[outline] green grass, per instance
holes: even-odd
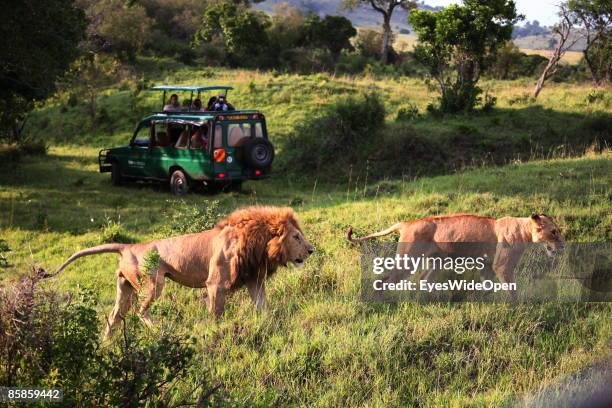
[[[612,217],[610,213],[610,153],[579,158],[542,161],[495,168],[483,168],[449,176],[336,186],[295,185],[281,178],[245,185],[245,194],[188,195],[186,202],[203,206],[218,198],[224,211],[251,204],[295,205],[307,235],[318,248],[304,270],[283,269],[269,282],[269,311],[257,316],[244,289],[232,296],[223,319],[215,322],[207,313],[199,292],[169,283],[161,300],[154,306],[153,313],[163,324],[197,337],[200,348],[200,363],[216,380],[223,383],[232,399],[249,405],[382,406],[422,405],[429,406],[499,405],[518,395],[530,393],[603,357],[612,339],[612,310],[608,304],[561,305],[557,304],[519,306],[476,304],[389,305],[361,303],[359,293],[359,253],[341,238],[348,224],[361,233],[377,230],[398,220],[463,211],[495,216],[529,214],[533,211],[546,211],[557,218],[569,241],[603,241],[612,237]],[[35,261],[52,270],[75,250],[98,243],[106,217],[116,220],[139,242],[158,236],[166,221],[162,215],[170,195],[151,186],[111,187],[107,176],[96,173],[94,148],[55,147],[48,157],[28,157],[20,164],[19,171],[0,175],[1,234],[13,250],[8,259],[14,265],[2,274],[11,277]],[[72,292],[81,284],[101,291],[100,317],[110,312],[114,296],[114,270],[117,260],[112,254],[81,259],[50,284]]]
[[[221,212],[252,204],[292,205],[301,218],[305,233],[318,249],[303,269],[282,268],[268,283],[268,311],[258,316],[244,289],[232,295],[223,318],[216,322],[208,314],[200,292],[169,282],[161,299],[153,306],[153,316],[170,329],[197,337],[198,362],[212,383],[221,382],[235,404],[253,406],[498,406],[552,384],[608,355],[612,338],[612,307],[608,304],[549,304],[514,306],[499,304],[375,304],[361,302],[359,252],[342,239],[347,227],[352,224],[359,234],[376,231],[397,221],[457,212],[470,212],[496,217],[544,212],[556,217],[568,241],[608,241],[612,239],[611,184],[612,156],[610,152],[568,158],[573,146],[569,142],[567,147],[532,155],[527,158],[547,156],[548,160],[508,160],[507,166],[482,166],[482,162],[468,163],[472,169],[439,176],[415,178],[408,174],[368,181],[357,172],[336,183],[322,183],[315,177],[299,180],[280,172],[270,180],[246,183],[244,192],[213,196],[192,194],[184,199],[189,204],[205,206],[218,199]],[[157,186],[143,185],[112,187],[107,175],[97,173],[97,149],[125,141],[149,99],[142,99],[129,111],[130,90],[111,89],[99,100],[113,120],[94,127],[78,108],[63,107],[63,95],[41,107],[28,122],[32,133],[47,139],[52,145],[48,156],[25,156],[16,164],[0,164],[0,236],[13,250],[7,254],[11,267],[0,270],[0,280],[8,282],[35,262],[53,270],[77,250],[100,243],[113,235],[140,242],[165,235],[170,194]],[[423,110],[435,95],[418,80],[335,77],[324,74],[308,76],[278,75],[245,71],[180,70],[170,75],[153,71],[154,65],[147,75],[159,82],[229,82],[237,88],[230,99],[241,106],[261,108],[267,115],[272,138],[281,148],[297,124],[340,97],[374,88],[387,100],[389,127],[399,107],[410,101]],[[588,104],[585,97],[591,89],[586,85],[552,84],[545,89],[537,105],[508,103],[531,89],[531,81],[484,82],[498,96],[500,109],[492,115],[458,116],[439,119],[424,117],[411,124],[421,137],[439,137],[461,126],[472,126],[482,138],[540,137],[547,126],[553,130],[546,137],[593,135],[584,125],[595,119],[610,115],[609,97]],[[100,255],[81,259],[48,284],[63,290],[75,291],[78,286],[94,287],[100,294],[100,324],[114,302],[116,255]]]

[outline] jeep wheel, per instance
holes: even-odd
[[[111,172],[111,181],[113,185],[118,186],[122,184],[123,182],[123,178],[121,174],[121,169],[119,164],[115,162],[112,163]]]
[[[187,194],[189,191],[189,183],[187,178],[184,172],[180,170],[175,170],[172,174],[170,178],[170,188],[172,193],[179,196]]]
[[[249,166],[259,169],[268,167],[271,165],[274,158],[274,149],[272,144],[268,140],[261,138],[251,138],[244,146],[244,159]]]

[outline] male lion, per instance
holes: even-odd
[[[526,218],[508,217],[497,219],[466,214],[445,215],[398,223],[385,230],[360,238],[352,238],[353,230],[350,226],[345,238],[352,243],[356,243],[396,232],[400,233],[397,253],[402,255],[406,254],[412,257],[429,256],[439,252],[450,252],[469,249],[464,243],[481,243],[471,248],[489,252],[493,270],[500,280],[507,283],[514,282],[514,269],[528,243],[543,243],[548,255],[553,256],[564,247],[564,240],[558,227],[552,218],[544,214],[535,214]],[[426,277],[432,272],[428,270]]]
[[[75,260],[83,256],[110,252],[119,253],[121,257],[117,271],[117,296],[115,306],[108,321],[104,337],[110,336],[114,328],[128,312],[140,288],[145,290],[138,314],[145,324],[151,326],[153,322],[148,311],[152,302],[161,295],[166,277],[185,286],[199,288],[206,286],[208,295],[208,311],[216,316],[223,314],[226,295],[231,291],[245,284],[258,311],[265,306],[265,278],[276,271],[278,266],[286,266],[291,262],[300,268],[315,249],[304,236],[292,209],[269,207],[249,207],[237,210],[221,221],[212,230],[138,244],[106,244],[83,250],[72,255],[54,274],[59,273]],[[151,271],[143,271],[144,258],[155,252],[159,254],[158,267]]]

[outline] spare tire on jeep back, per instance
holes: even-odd
[[[241,151],[237,158],[252,168],[261,169],[267,168],[271,165],[274,158],[274,147],[268,140],[260,137],[253,137],[251,138],[244,138],[238,143]]]

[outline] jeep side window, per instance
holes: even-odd
[[[189,141],[190,137],[190,133],[187,127],[185,127],[181,133],[178,139],[175,144],[176,149],[177,148],[187,148],[188,146]]]
[[[214,136],[214,148],[220,148],[223,146],[222,133],[222,125],[218,123],[215,127]]]
[[[228,127],[228,146],[231,147],[238,145],[239,141],[246,137],[251,137],[252,133],[251,132],[251,123],[241,123],[239,124],[230,124]]]
[[[170,137],[167,131],[168,127],[166,124],[158,123],[154,126],[154,131],[150,132],[152,133],[151,141],[152,140],[151,147],[166,147],[170,145]]]
[[[145,147],[149,146],[151,138],[152,129],[153,128],[147,125],[143,126],[138,129],[135,137],[132,144],[135,146],[141,147]]]
[[[255,137],[263,137],[263,132],[262,123],[260,122],[256,122],[255,125]]]

